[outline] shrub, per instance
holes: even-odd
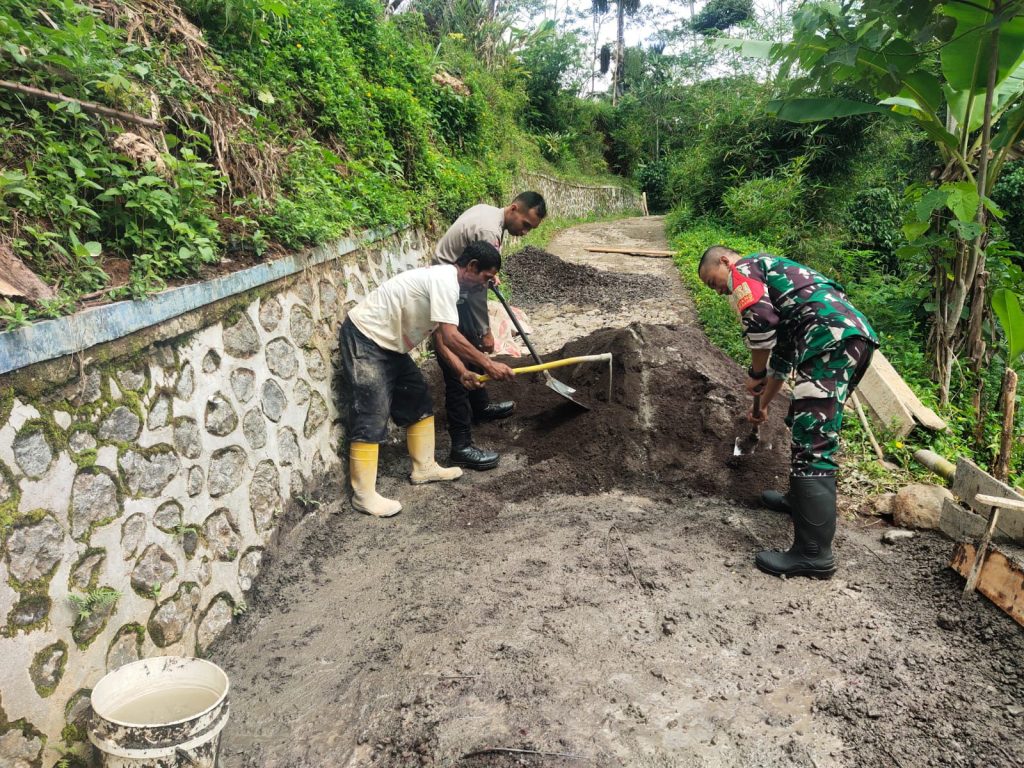
[[[649,210],[653,213],[664,213],[671,208],[668,177],[669,173],[669,167],[666,161],[662,160],[657,162],[642,165],[638,170],[635,178],[642,191],[646,193]]]
[[[1003,222],[1008,237],[1015,246],[1024,250],[1024,161],[1017,161],[1003,171],[993,191],[993,198],[1002,209],[1005,215]]]
[[[742,233],[759,236],[771,242],[781,242],[793,228],[802,192],[802,174],[798,163],[782,172],[772,176],[750,180],[727,190],[721,199],[731,219]]]

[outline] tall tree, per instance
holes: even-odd
[[[615,68],[613,73],[612,94],[613,105],[617,103],[622,93],[622,84],[625,46],[624,45],[625,21],[627,15],[632,16],[640,10],[640,0],[592,0],[592,7],[595,14],[604,14],[609,12],[611,2],[615,1],[617,26],[615,52]]]
[[[801,73],[792,82],[792,92],[818,92],[821,96],[783,98],[773,103],[773,111],[781,118],[801,123],[875,112],[915,122],[935,144],[944,164],[933,174],[933,184],[909,189],[913,212],[904,230],[910,243],[902,254],[926,253],[931,260],[934,293],[931,343],[941,402],[948,403],[952,373],[958,352],[964,350],[977,369],[984,350],[981,334],[985,309],[986,260],[990,243],[989,214],[1001,215],[989,196],[1006,162],[1016,155],[1024,124],[1024,0],[951,0],[940,5],[927,0],[865,0],[856,4],[808,3],[795,12],[793,42],[774,45],[764,41],[723,41],[751,55],[775,57],[783,73]],[[876,101],[863,101],[829,96],[839,87],[873,95]]]

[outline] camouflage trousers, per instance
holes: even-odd
[[[874,343],[862,338],[849,338],[840,346],[827,350],[799,364],[796,369],[793,396],[786,421],[792,432],[791,461],[791,475],[809,477],[835,475],[839,467],[834,457],[838,450],[844,404],[861,379],[869,364],[875,348]]]

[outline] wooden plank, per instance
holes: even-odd
[[[977,495],[991,496],[1018,501],[1024,501],[1024,497],[1006,484],[995,479],[968,459],[961,457],[957,460],[957,467],[951,490],[960,500],[987,521],[989,513],[989,506],[976,501]],[[1003,515],[998,528],[1012,539],[1024,543],[1024,513],[1009,509]]]
[[[887,359],[883,353],[875,351],[870,365],[857,389],[859,396],[869,408],[878,423],[883,427],[894,431],[897,437],[906,437],[918,424],[935,432],[948,428],[941,418],[921,402]]]
[[[674,251],[666,250],[620,248],[596,246],[589,246],[584,248],[585,251],[596,253],[612,253],[648,257],[668,258],[674,256]]]
[[[989,509],[985,509],[983,514],[979,514],[963,507],[960,503],[946,498],[940,513],[939,528],[946,535],[955,541],[966,541],[976,542],[983,536],[989,520]],[[1016,513],[1008,512],[1000,516],[993,534],[993,541],[1003,543],[1021,543],[1012,530],[1007,529],[1007,516]]]
[[[979,503],[986,506],[993,506],[1002,509],[1006,509],[1020,511],[1024,511],[1024,501],[982,494],[977,494],[975,500]]]
[[[861,401],[869,410],[873,418],[882,430],[888,431],[898,438],[905,438],[917,426],[912,412],[893,391],[889,378],[884,372],[884,368],[879,361],[882,356],[881,352],[875,351],[871,364],[865,373],[856,391]]]
[[[16,256],[8,245],[0,243],[0,294],[6,297],[23,299],[34,304],[41,300],[53,299],[56,293],[34,273],[21,259]]]
[[[977,541],[984,533],[986,526],[986,519],[963,507],[955,501],[947,498],[944,502],[940,515],[939,526],[943,533],[955,541]],[[996,536],[1000,533],[997,529]]]
[[[977,590],[1014,619],[1018,623],[1024,626],[1024,564],[1018,558],[1008,555],[997,547],[990,547],[981,569],[977,584]],[[968,542],[960,542],[955,546],[950,567],[962,575],[966,577],[976,556],[975,546]]]

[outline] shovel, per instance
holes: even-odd
[[[493,281],[489,281],[488,284],[492,292],[496,295],[528,349],[532,358],[539,367],[542,362],[507,301],[497,289]],[[548,370],[531,367],[531,369],[542,370],[546,385],[560,396],[572,402],[583,409],[590,410],[589,406],[585,405],[574,398],[576,390],[568,385],[552,377]],[[520,370],[525,372],[525,368]]]
[[[733,456],[749,455],[755,453],[760,442],[759,425],[755,424],[752,428],[751,432],[745,437],[737,437],[734,444]],[[760,416],[760,406],[761,394],[756,394],[753,400],[753,413],[755,417]]]
[[[570,357],[530,366],[525,366],[512,369],[515,375],[538,372],[545,372],[549,369],[573,365],[588,362],[607,362],[609,367],[609,403],[611,399],[613,370],[612,365],[612,353],[600,353],[602,354]],[[589,411],[589,407],[560,392],[558,393]],[[479,382],[483,383],[490,380],[489,375],[481,375],[477,377]],[[552,382],[565,386],[556,380],[551,379]]]

